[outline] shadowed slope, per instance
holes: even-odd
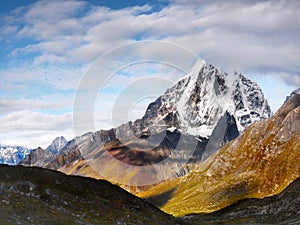
[[[13,167],[0,165],[0,224],[20,224],[24,225],[31,224],[59,224],[63,225],[68,224],[132,224],[183,224],[176,222],[174,218],[160,211],[155,207],[132,195],[118,187],[106,181],[99,181],[89,178],[68,176],[58,172],[37,168],[26,168],[21,166]]]

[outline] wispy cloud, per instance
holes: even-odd
[[[18,100],[14,100],[0,99],[0,114],[3,114],[16,111],[31,110],[44,110],[42,109],[50,110],[50,109],[54,110],[58,110],[60,111],[64,108],[72,105],[72,101],[71,103],[70,100],[66,100],[64,99],[61,101],[49,100],[47,101],[39,99],[32,99],[28,100],[26,99]],[[57,96],[51,96],[53,97],[60,98]]]
[[[37,112],[27,111],[21,111],[10,113],[0,118],[0,121],[2,125],[0,129],[2,132],[7,131],[5,132],[20,130],[36,130],[42,127],[44,131],[45,130],[51,130],[66,129],[71,127],[72,123],[72,118],[71,113],[68,113],[56,116],[57,115],[51,115]]]

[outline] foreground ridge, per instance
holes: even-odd
[[[68,176],[59,172],[34,167],[28,168],[21,166],[14,166],[0,165],[0,224],[20,224],[24,225],[39,224],[57,224],[61,225],[70,224],[101,224],[105,225],[118,224],[163,224],[167,225],[172,224],[183,224],[171,216],[162,212],[155,207],[118,187],[106,181],[80,177]]]

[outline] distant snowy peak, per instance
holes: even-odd
[[[62,136],[58,137],[57,136],[47,148],[47,150],[53,153],[54,154],[55,154],[61,151],[62,148],[67,144],[67,140]]]
[[[300,94],[300,88],[297,88],[297,89],[293,91],[290,95],[286,97],[286,101],[285,102],[289,99],[297,94]]]
[[[199,135],[203,137],[209,137],[217,123],[226,111],[233,116],[237,122],[238,130],[242,131],[251,124],[263,118],[269,118],[271,114],[270,108],[259,86],[244,75],[236,73],[230,74],[223,72],[212,65],[207,64],[204,60],[199,60],[194,66],[190,74],[180,80],[153,103],[150,104],[143,119],[147,124],[151,125],[162,124],[162,119],[166,127],[178,127],[184,133],[195,135]]]
[[[26,148],[21,146],[14,146],[0,145],[0,163],[2,164],[15,165],[25,158],[24,157],[30,153],[31,149]]]

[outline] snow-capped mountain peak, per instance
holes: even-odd
[[[57,136],[47,148],[47,150],[53,153],[54,154],[58,153],[67,143],[67,141],[63,136],[59,136],[58,138]]]
[[[206,65],[207,65],[206,61],[201,59],[199,59],[194,65],[191,71],[188,75],[191,79],[192,80],[196,81],[198,79],[199,75],[203,74],[202,73],[202,70],[204,70]]]
[[[271,111],[269,106],[261,90],[257,84],[242,74],[235,73],[231,74],[226,73],[213,66],[208,64],[203,60],[198,60],[192,70],[187,76],[180,80],[153,103],[150,104],[143,119],[148,124],[154,125],[160,123],[163,119],[167,127],[177,127],[184,133],[206,137],[210,136],[219,119],[223,116],[226,111],[235,117],[240,133],[246,127],[258,120],[270,117]]]
[[[5,164],[14,165],[18,163],[22,160],[24,159],[24,157],[30,153],[31,149],[29,149],[25,147],[20,146],[16,146],[0,145],[0,162],[1,164]]]
[[[289,99],[297,94],[300,94],[300,88],[298,88],[292,92],[291,93],[288,97],[287,95],[285,102]]]

